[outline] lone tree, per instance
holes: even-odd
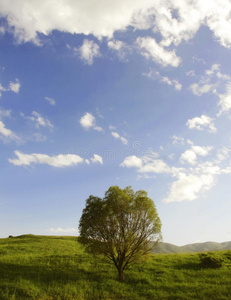
[[[113,186],[108,189],[103,199],[91,195],[86,201],[86,205],[81,217],[79,227],[80,236],[79,241],[86,246],[86,250],[91,253],[102,254],[109,260],[113,262],[118,271],[119,281],[124,281],[124,270],[131,264],[138,261],[142,257],[148,254],[158,242],[161,238],[161,223],[154,203],[151,199],[147,197],[147,192],[141,190],[134,192],[130,186],[122,190],[117,186]]]

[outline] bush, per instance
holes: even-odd
[[[218,268],[222,267],[223,260],[222,258],[211,253],[201,253],[200,256],[201,266],[207,268]]]

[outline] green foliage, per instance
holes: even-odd
[[[86,206],[84,210],[79,225],[80,237],[79,241],[84,245],[89,252],[97,254],[102,254],[109,260],[113,262],[119,273],[119,279],[123,282],[123,271],[131,264],[140,260],[140,258],[149,253],[153,247],[161,238],[161,224],[154,202],[148,197],[146,192],[141,190],[135,193],[130,186],[124,189],[114,186],[109,188],[105,195],[104,200],[98,197],[90,196],[86,202]]]
[[[200,254],[201,266],[207,268],[212,268],[216,269],[217,268],[221,268],[223,263],[223,258],[218,255],[217,255],[214,253],[208,252],[210,253],[202,253]]]
[[[191,300],[198,299],[209,300],[214,299],[229,300],[231,292],[231,251],[212,253],[223,260],[223,265],[220,269],[203,268],[200,263],[200,256],[196,254],[151,255],[141,264],[132,265],[127,270],[127,280],[122,285],[115,280],[115,270],[111,265],[104,262],[100,257],[87,254],[78,242],[76,237],[21,236],[8,239],[0,239],[0,300],[21,300],[25,299],[48,300],[96,300],[100,299],[109,300],[124,299],[128,300],[161,299],[184,299]]]

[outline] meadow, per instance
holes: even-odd
[[[197,253],[183,254],[153,254],[146,260],[129,268],[125,273],[125,282],[121,283],[117,281],[117,272],[113,265],[109,264],[100,257],[94,257],[87,254],[79,243],[76,237],[63,237],[25,235],[24,236],[0,239],[0,300],[25,299],[57,300],[110,299],[130,299],[134,300],[151,299],[220,299],[231,299],[231,250],[215,252],[208,254],[223,264],[219,267],[212,267],[201,264],[201,254]]]

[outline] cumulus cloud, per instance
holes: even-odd
[[[121,162],[120,166],[125,167],[131,168],[129,167],[141,168],[143,166],[143,162],[142,158],[136,157],[138,156],[133,155],[133,156],[126,157],[122,163]]]
[[[15,93],[19,93],[21,85],[18,79],[17,78],[15,82],[10,82],[9,86],[9,90]]]
[[[54,106],[56,103],[54,99],[49,97],[45,97],[44,99],[50,103],[50,105]]]
[[[87,112],[83,117],[81,117],[80,121],[79,121],[82,127],[87,130],[92,129],[96,130],[97,131],[101,131],[104,129],[100,128],[102,127],[96,126],[96,120],[94,116],[90,113]]]
[[[0,97],[2,96],[2,92],[13,92],[17,94],[19,93],[21,85],[18,79],[16,79],[15,82],[11,82],[11,80],[8,87],[3,87],[0,83]]]
[[[0,13],[7,18],[9,25],[13,27],[15,36],[19,42],[33,41],[35,43],[39,44],[40,42],[37,33],[41,33],[45,35],[50,34],[53,30],[57,30],[74,34],[83,34],[87,35],[92,34],[100,38],[104,36],[111,38],[116,30],[124,29],[132,23],[134,13],[142,9],[146,9],[150,7],[150,2],[147,0],[140,2],[140,0],[130,0],[126,1],[120,0],[112,2],[108,6],[108,2],[105,0],[98,2],[92,0],[86,1],[82,0],[78,1],[71,0],[61,1],[52,0],[48,1],[44,0],[40,0],[38,5],[37,1],[26,0],[15,3],[15,1],[9,0],[9,1],[0,3]]]
[[[190,84],[190,89],[193,93],[194,95],[199,96],[200,96],[211,91],[211,90],[215,88],[215,85],[211,84],[204,84],[200,85],[200,84],[195,83],[191,85]]]
[[[209,174],[197,175],[191,174],[187,175],[185,174],[181,174],[180,178],[171,185],[170,191],[168,196],[164,201],[165,203],[174,202],[179,202],[187,200],[191,201],[197,199],[200,193],[207,190],[211,189],[211,188],[214,184],[214,176],[213,176]]]
[[[140,158],[136,156],[135,155],[126,157],[122,163],[121,162],[120,166],[129,168],[132,167],[137,168],[138,173],[167,173],[171,172],[171,168],[162,160],[158,158],[158,154],[151,151],[150,152]]]
[[[77,1],[71,0],[62,1],[48,0],[40,0],[38,5],[37,1],[26,0],[20,1],[9,0],[0,2],[0,12],[3,17],[7,18],[8,26],[13,33],[18,42],[23,42],[32,41],[37,44],[41,44],[38,34],[49,35],[53,30],[57,30],[74,34],[82,34],[87,35],[92,34],[99,38],[105,37],[112,38],[114,33],[119,30],[124,30],[131,25],[134,29],[145,30],[149,29],[160,34],[162,40],[160,41],[161,47],[167,47],[171,45],[179,45],[183,40],[187,41],[193,37],[202,25],[208,26],[213,32],[218,41],[225,47],[231,47],[231,24],[230,19],[231,5],[229,0],[224,0],[202,1],[198,0],[192,1],[180,1],[170,0],[168,1],[156,0],[153,6],[153,1],[145,0],[126,0],[128,1],[119,0],[109,3],[105,0],[98,2],[91,0],[86,1],[82,0]],[[3,28],[0,33],[4,33],[7,28]]]
[[[189,163],[189,166],[179,167],[169,165],[154,152],[148,152],[145,156],[138,157],[134,155],[126,157],[120,165],[121,167],[134,168],[142,176],[138,175],[138,178],[155,178],[152,174],[156,175],[159,174],[163,174],[167,175],[174,180],[170,186],[167,195],[163,201],[166,203],[172,202],[191,201],[198,199],[206,191],[210,190],[216,182],[217,176],[223,174],[231,174],[231,165],[226,161],[229,156],[230,149],[226,147],[220,149],[217,153],[217,157],[211,161],[203,160],[202,162],[198,159],[199,157],[208,159],[207,157],[213,149],[213,147],[208,147],[194,146],[190,140],[191,148],[183,153],[180,158],[180,162],[185,162]]]
[[[44,154],[34,153],[30,154],[26,154],[17,150],[13,153],[18,157],[14,159],[8,159],[9,162],[16,166],[29,166],[33,164],[46,164],[55,167],[59,168],[72,166],[77,165],[84,162],[84,159],[77,155],[72,154],[62,155],[62,154],[55,156],[51,156]]]
[[[202,130],[206,128],[208,128],[209,132],[215,133],[217,130],[215,126],[214,125],[214,118],[212,118],[206,115],[202,115],[201,117],[196,117],[188,120],[186,124],[189,128],[189,129],[193,129]]]
[[[90,65],[92,65],[95,57],[100,57],[101,55],[99,49],[99,45],[95,43],[91,40],[89,40],[85,39],[82,46],[79,49],[80,58],[87,64]]]
[[[191,149],[187,150],[181,155],[180,160],[183,163],[187,162],[188,163],[192,165],[194,165],[198,162],[197,161],[198,156],[202,156],[204,157],[208,155],[213,148],[214,147],[208,147],[210,146],[204,147],[196,146],[192,146]]]
[[[179,66],[181,59],[176,55],[175,51],[168,51],[166,50],[156,42],[154,38],[148,37],[139,37],[136,42],[140,49],[141,53],[146,59],[150,59],[155,61],[155,62],[164,66],[168,66],[169,65],[175,67]]]
[[[91,161],[94,163],[98,163],[103,164],[103,159],[100,155],[94,154],[93,157],[92,159],[91,157]]]
[[[113,131],[112,133],[111,131],[111,135],[115,138],[121,140],[123,144],[127,145],[128,143],[127,139],[119,135],[117,132]]]

